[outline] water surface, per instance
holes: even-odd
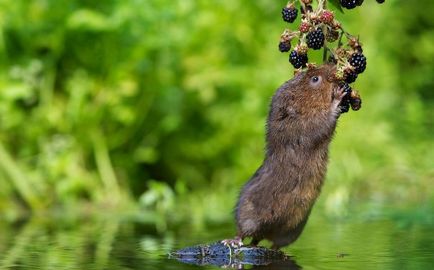
[[[210,269],[221,269],[215,266],[195,266],[168,259],[166,254],[170,251],[192,245],[211,242],[231,236],[233,232],[233,224],[219,224],[203,230],[195,230],[186,226],[174,226],[163,233],[158,233],[153,225],[137,222],[127,219],[108,217],[96,217],[77,220],[68,220],[52,218],[37,218],[13,224],[3,222],[0,226],[2,232],[0,236],[0,255],[1,269]],[[411,223],[407,224],[395,220],[359,221],[355,220],[337,221],[312,217],[300,239],[293,245],[284,249],[285,253],[291,256],[291,260],[266,266],[244,266],[245,269],[399,269],[434,269],[434,240],[433,227],[428,224]]]

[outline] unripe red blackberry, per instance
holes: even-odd
[[[357,0],[340,0],[341,6],[342,6],[348,9],[352,9],[356,7],[357,5]]]
[[[355,68],[355,72],[359,74],[364,72],[364,71],[366,68],[366,63],[367,65],[366,58],[361,52],[356,52],[352,54],[349,60],[350,65],[354,67]]]
[[[320,17],[320,21],[326,24],[330,24],[330,25],[332,24],[334,19],[334,15],[332,11],[326,10],[325,10],[321,13]]]
[[[311,48],[315,50],[319,50],[324,44],[324,40],[325,38],[322,30],[319,26],[317,29],[308,33],[306,37],[306,41],[309,48]]]
[[[311,26],[310,23],[309,23],[306,21],[302,21],[299,27],[300,32],[305,33],[309,32]]]
[[[307,54],[301,54],[295,50],[291,52],[289,57],[289,61],[294,67],[295,68],[305,67],[308,61],[308,59]]]
[[[282,9],[282,17],[284,21],[291,23],[293,23],[297,17],[298,11],[294,6],[295,5],[291,4]]]

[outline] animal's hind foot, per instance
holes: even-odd
[[[233,239],[225,239],[220,242],[228,247],[239,248],[245,245],[244,244],[242,241],[241,237],[237,236]]]

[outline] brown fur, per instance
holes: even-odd
[[[252,244],[256,244],[263,239],[267,239],[273,242],[273,248],[279,248],[289,244],[296,240],[301,233],[316,199],[319,196],[326,172],[328,157],[328,147],[333,135],[339,114],[338,105],[343,95],[342,89],[338,88],[337,83],[332,79],[335,69],[331,66],[326,65],[319,68],[312,69],[298,74],[293,79],[286,82],[279,88],[273,97],[267,122],[266,147],[265,158],[262,165],[242,189],[236,208],[236,216],[238,235],[241,239],[252,237]],[[321,81],[315,84],[311,79],[315,76],[319,77]]]

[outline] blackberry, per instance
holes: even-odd
[[[350,83],[352,83],[357,79],[358,75],[356,72],[350,69],[346,69],[344,72],[344,78],[345,82]]]
[[[289,57],[289,61],[294,67],[295,68],[305,67],[308,61],[308,59],[307,54],[300,54],[296,51],[295,50],[291,52]]]
[[[340,112],[343,113],[347,113],[349,111],[350,105],[349,103],[342,104],[342,102],[339,106]]]
[[[341,84],[341,87],[346,94],[345,95],[342,99],[339,105],[339,108],[342,114],[348,112],[351,104],[351,94],[352,90],[351,86],[347,83],[346,84],[345,82]]]
[[[325,38],[321,28],[317,28],[317,29],[308,33],[306,37],[307,44],[309,48],[311,48],[315,50],[319,50],[323,46]]]
[[[354,52],[349,60],[350,65],[354,67],[355,68],[355,72],[359,74],[364,72],[364,71],[366,68],[366,57],[360,52],[356,52],[355,54]]]
[[[294,6],[290,6],[288,7],[284,7],[282,10],[282,17],[284,21],[291,23],[293,23],[297,17],[298,11]]]
[[[279,51],[282,52],[286,52],[290,51],[291,47],[291,43],[288,41],[280,41],[279,46]]]
[[[328,10],[324,10],[320,16],[320,21],[326,24],[332,25],[330,24],[332,24],[334,19],[334,15],[333,12],[332,12]]]
[[[359,110],[361,108],[362,102],[362,101],[359,94],[356,90],[352,90],[350,97],[350,102],[351,108],[355,111]]]
[[[340,84],[340,87],[344,89],[342,90],[346,93],[345,97],[350,97],[351,95],[352,89],[350,85],[348,83],[344,82]]]
[[[350,101],[351,108],[355,111],[359,110],[361,108],[362,100],[359,98],[351,98]]]
[[[342,6],[348,9],[352,9],[356,7],[357,5],[358,0],[340,0],[341,6]]]
[[[326,33],[326,39],[328,42],[332,42],[336,41],[339,37],[339,32],[331,29],[329,29]]]
[[[385,2],[385,0],[376,0],[377,2],[377,3],[381,4]]]
[[[310,26],[311,26],[308,22],[304,21],[302,21],[299,27],[300,32],[305,33],[309,32]]]

